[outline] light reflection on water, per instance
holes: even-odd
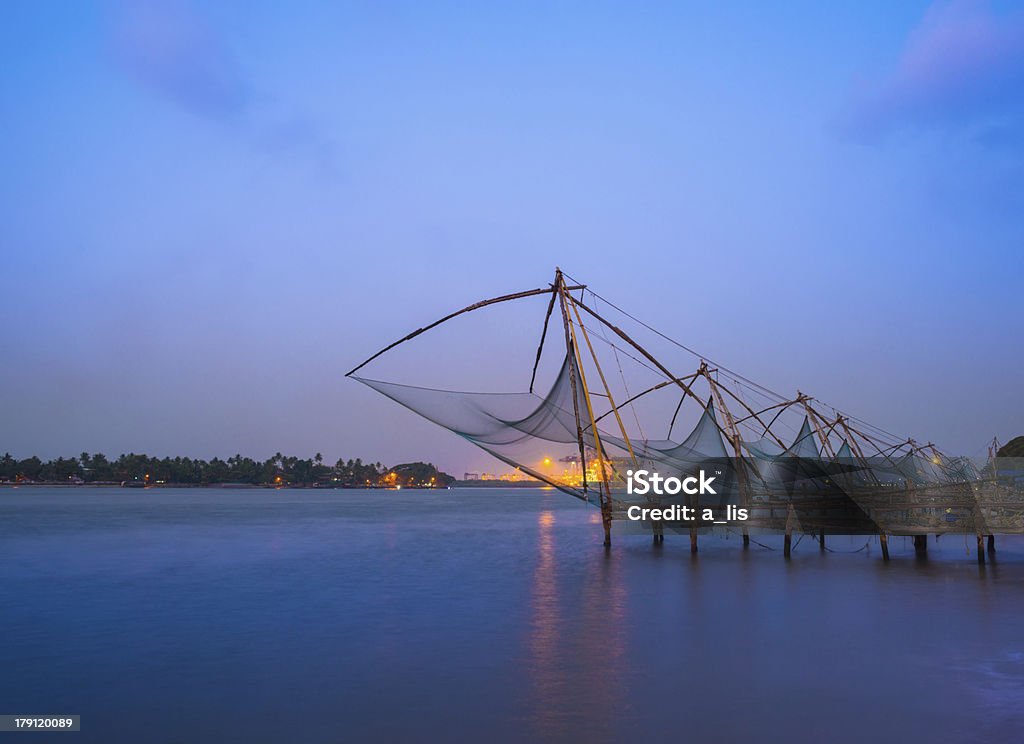
[[[79,713],[84,717],[80,741],[488,741],[778,740],[798,742],[918,739],[929,741],[1014,740],[1024,727],[1024,540],[1000,537],[996,561],[980,569],[955,536],[932,542],[928,560],[916,560],[909,540],[893,539],[891,563],[882,563],[876,548],[855,554],[865,538],[830,538],[831,554],[805,540],[787,563],[779,550],[741,549],[739,539],[701,539],[701,553],[690,556],[688,536],[667,535],[664,547],[651,546],[650,537],[615,535],[612,550],[604,551],[598,511],[552,491],[457,490],[440,492],[0,490],[0,568],[6,599],[0,619],[0,706],[7,712]]]
[[[556,702],[571,691],[565,689],[560,646],[560,631],[563,625],[560,615],[555,556],[552,533],[555,517],[551,511],[542,511],[538,517],[539,534],[538,543],[538,556],[534,574],[531,602],[533,614],[528,641],[530,652],[530,678],[533,688],[532,702],[535,712],[532,717],[537,727],[537,734],[548,737],[563,730],[560,724],[561,709]]]
[[[560,559],[556,554],[554,528],[556,517],[552,511],[546,510],[538,515],[538,553],[531,598],[533,617],[528,642],[531,650],[529,676],[534,693],[531,699],[532,712],[526,717],[533,725],[532,736],[544,740],[572,740],[583,731],[609,731],[613,725],[616,712],[623,704],[620,673],[624,654],[623,639],[624,605],[622,587],[613,578],[614,566],[610,561],[600,561],[592,572],[587,572],[577,595],[561,596]],[[585,701],[585,705],[565,703],[573,699]],[[570,606],[563,616],[562,606],[567,603],[580,609]],[[576,619],[567,622],[565,615]]]

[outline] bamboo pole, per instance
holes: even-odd
[[[788,506],[786,526],[785,525],[784,548],[784,557],[788,559],[791,555],[792,545],[792,541],[793,523],[795,519],[795,511],[794,506],[791,501]]]
[[[635,468],[637,464],[637,460],[627,432],[626,431],[614,399],[586,330],[574,301],[570,298],[570,303],[573,307],[574,313],[596,368],[619,427]],[[596,426],[597,419],[594,419],[595,438],[597,434]]]
[[[774,410],[777,408],[783,408],[791,404],[793,401],[782,401],[784,402],[777,403],[757,411],[756,414],[749,414],[737,420],[737,424],[742,423],[751,418],[755,418],[770,411]],[[765,425],[762,421],[762,425],[767,431],[771,425]],[[781,446],[786,446],[781,441],[780,442]]]
[[[559,304],[563,320],[567,358],[569,369],[570,384],[580,457],[581,479],[585,500],[588,500],[588,487],[586,475],[586,464],[585,449],[578,403],[576,379],[575,374],[575,353],[569,331],[568,317],[564,303],[560,300]],[[559,289],[564,283],[561,271],[556,268],[555,283],[552,285],[561,299],[561,293]]]
[[[776,420],[792,406],[798,403],[800,399],[793,399],[780,404],[780,408],[769,422],[766,429],[770,431]],[[780,444],[785,450],[790,446],[784,443],[779,440]]]
[[[835,452],[832,447],[827,435],[821,425],[817,411],[808,403],[810,399],[802,394],[800,394],[800,401],[821,443],[823,448],[831,458],[835,458]]]
[[[774,439],[784,450],[787,446],[764,422],[760,417],[759,413],[755,412],[744,400],[737,395],[727,386],[722,384],[716,380],[715,383],[720,389],[724,391],[744,408],[749,414],[740,421],[742,421],[753,418],[761,425],[766,435]],[[712,370],[708,370],[706,374],[710,382]],[[733,426],[738,429],[738,422],[734,421]],[[719,404],[724,406],[724,401]],[[707,365],[702,362],[702,365]]]
[[[556,292],[551,292],[551,297],[546,312],[543,325],[542,333],[533,368],[529,388],[529,393],[533,392],[536,376],[544,345],[548,328],[550,318],[552,314],[556,298],[559,294]]]
[[[346,377],[351,376],[360,369],[383,354],[404,342],[408,341],[431,329],[460,315],[498,303],[529,297],[556,291],[555,286],[547,287],[505,295],[480,301],[455,312],[451,313],[432,323],[416,330],[382,349],[346,373]],[[567,291],[584,288],[585,285],[577,285],[572,287],[567,287]]]
[[[684,382],[684,378],[680,378],[674,375],[659,361],[642,346],[627,334],[581,301],[575,301],[578,306],[615,333],[639,352],[663,374],[701,404],[707,410],[711,405],[711,398],[705,403],[693,391],[691,387]],[[727,436],[725,431],[715,418],[716,427],[723,435]]]
[[[851,451],[860,462],[861,466],[867,473],[876,486],[880,484],[877,477],[867,460],[862,449],[856,439],[856,431],[848,426],[846,417],[837,414],[837,422],[843,429],[846,435],[846,441],[849,443]],[[869,517],[874,518],[869,513]]]
[[[671,379],[660,382],[629,398],[617,406],[617,409],[620,410],[631,403],[648,394],[656,391],[674,383],[677,379]],[[700,374],[696,372],[688,375],[683,376],[678,379],[685,381],[696,377]],[[602,414],[597,417],[598,423],[604,418],[613,413],[613,409]]]
[[[686,399],[685,391],[680,398],[672,417],[665,439],[671,441],[672,432],[677,418]]]
[[[705,377],[726,422],[726,426],[731,434],[730,440],[734,448],[736,472],[743,506],[749,509],[752,500],[746,470],[746,462],[743,455],[741,436],[731,412],[728,408],[720,391],[718,382],[713,379],[705,362],[701,362],[700,371]],[[749,547],[749,533],[745,522],[741,529],[744,547]]]
[[[601,486],[601,504],[602,518],[605,534],[604,544],[609,547],[611,543],[611,497],[609,479],[605,464],[607,459],[606,452],[599,435],[594,418],[593,407],[579,349],[574,327],[570,321],[569,326],[577,361],[577,367],[579,371],[584,400],[591,423],[591,428],[600,470]]]
[[[569,299],[564,284],[564,280],[559,274],[558,281],[563,315],[572,343],[571,347],[576,359],[584,399],[591,423],[593,437],[595,442],[603,489],[601,502],[602,520],[605,534],[604,543],[606,547],[611,545],[611,496],[605,464],[606,457],[594,419],[593,408],[580,355],[574,327],[568,313],[568,307]],[[585,474],[586,464],[585,457],[582,464]]]
[[[579,372],[583,397],[591,423],[591,430],[594,440],[601,472],[601,476],[606,492],[608,489],[608,480],[605,468],[606,453],[594,420],[593,406],[579,349],[575,329],[570,319],[569,327],[576,356],[577,368]]]

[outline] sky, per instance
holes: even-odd
[[[0,451],[49,457],[89,452],[264,458],[276,452],[385,461],[429,460],[454,473],[499,467],[488,457],[346,377],[346,370],[405,332],[479,299],[546,284],[557,265],[677,338],[776,390],[802,390],[893,431],[936,442],[952,453],[981,454],[991,438],[1024,434],[1024,267],[1024,4],[1004,2],[464,3],[66,2],[6,2],[0,10],[0,313],[5,329],[0,374]],[[465,341],[481,388],[503,380],[497,339],[477,335]],[[416,383],[414,367],[398,381]]]

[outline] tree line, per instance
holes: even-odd
[[[321,454],[305,459],[277,453],[263,462],[238,454],[225,460],[216,457],[210,460],[176,457],[159,458],[135,453],[123,454],[112,460],[101,453],[82,452],[78,457],[59,457],[45,462],[35,456],[19,460],[6,453],[0,460],[0,482],[120,483],[132,482],[198,485],[234,483],[257,485],[315,484],[344,487],[387,486],[449,486],[456,480],[428,463],[418,462],[386,467],[379,462],[365,463],[360,459],[338,460],[332,465],[325,463]]]

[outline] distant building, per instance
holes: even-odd
[[[463,481],[490,481],[513,482],[530,481],[535,479],[531,476],[516,469],[515,471],[499,474],[483,472],[464,472]]]
[[[517,470],[500,475],[500,480],[510,482],[519,482],[537,480],[532,476],[524,473],[517,469]]]

